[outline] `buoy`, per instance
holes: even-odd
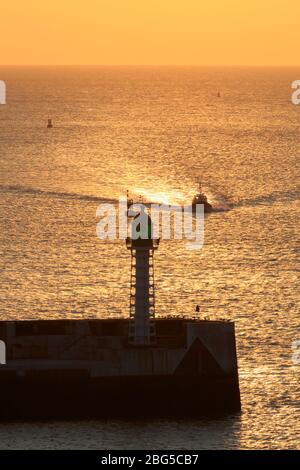
[[[48,123],[47,128],[50,129],[48,128],[53,128],[52,120],[50,119],[48,119]]]

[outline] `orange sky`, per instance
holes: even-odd
[[[45,0],[2,0],[0,10],[0,64],[82,64],[145,65],[149,64],[178,65],[300,65],[299,49],[300,39],[300,0]]]

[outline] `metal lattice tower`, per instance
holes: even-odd
[[[156,340],[155,323],[155,293],[154,270],[154,251],[158,248],[159,240],[155,240],[151,238],[127,238],[126,243],[127,248],[131,251],[131,269],[130,294],[129,343],[137,345],[145,345],[154,344]]]

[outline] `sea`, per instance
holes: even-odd
[[[0,449],[300,449],[300,356],[295,348],[300,340],[299,303],[299,244],[300,108],[291,102],[292,82],[300,77],[300,68],[172,67],[75,67],[0,67],[0,79],[6,82],[7,102],[0,109],[0,302],[1,320],[126,317],[129,313],[130,255],[123,240],[102,240],[96,236],[97,210],[102,203],[116,204],[126,191],[143,201],[177,205],[190,204],[200,181],[214,211],[204,217],[204,247],[189,251],[184,240],[162,240],[155,256],[156,316],[193,316],[197,304],[202,318],[231,320],[235,322],[242,407],[242,412],[213,419],[98,420],[0,423]],[[52,118],[53,128],[47,129],[47,120]]]

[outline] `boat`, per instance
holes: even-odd
[[[201,181],[199,184],[199,191],[194,197],[192,201],[192,207],[193,211],[196,211],[196,206],[202,204],[204,207],[204,213],[208,213],[212,211],[213,207],[212,206],[208,201],[207,197],[203,191]]]
[[[48,119],[47,129],[48,127],[48,129],[53,128],[53,124],[51,119]]]

